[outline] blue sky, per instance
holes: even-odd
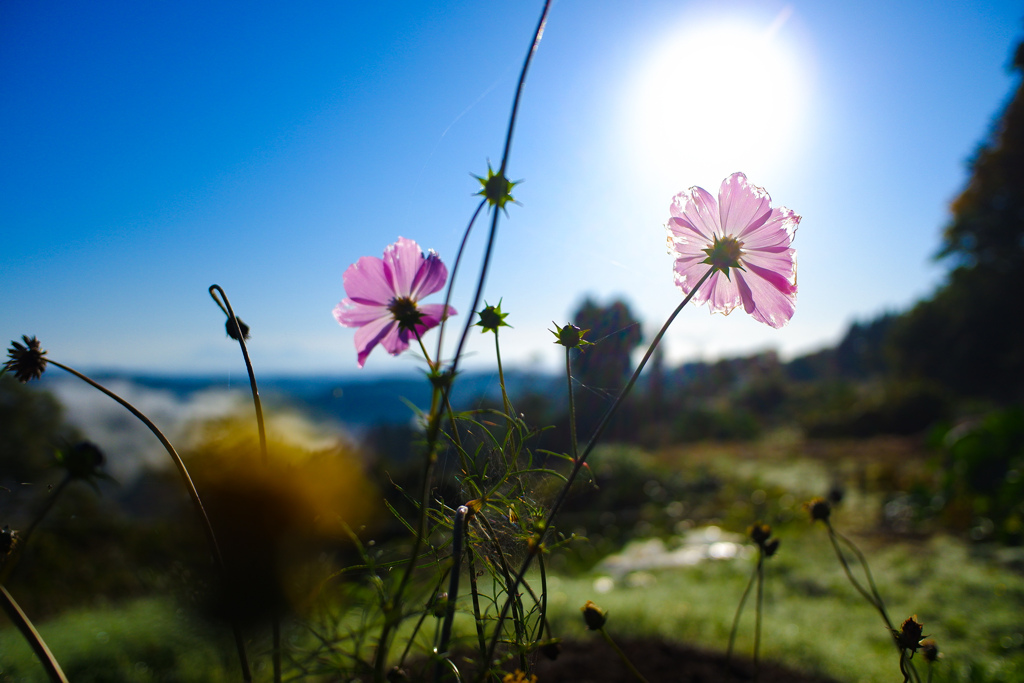
[[[220,283],[253,331],[251,351],[259,372],[329,374],[356,372],[352,332],[335,323],[330,310],[344,295],[341,273],[361,255],[377,255],[400,235],[437,250],[450,265],[479,188],[471,175],[500,160],[515,80],[542,3],[505,0],[439,3],[43,2],[6,2],[0,22],[0,226],[2,237],[0,336],[38,335],[55,359],[86,368],[178,373],[242,373],[236,348],[224,338],[222,317],[205,290]],[[910,306],[940,283],[945,269],[932,261],[951,201],[966,180],[966,162],[1017,82],[1005,67],[1024,30],[1019,2],[613,1],[558,0],[529,76],[509,169],[520,202],[503,222],[485,298],[511,312],[501,351],[509,364],[554,369],[559,359],[547,328],[566,319],[587,293],[604,302],[623,296],[652,334],[678,301],[663,229],[672,195],[694,184],[715,191],[724,176],[739,169],[804,218],[797,236],[800,293],[794,320],[778,332],[735,313],[726,318],[699,308],[683,312],[666,339],[669,359],[713,358],[774,348],[788,357],[836,342],[851,321]],[[481,223],[452,303],[465,314],[483,246]],[[411,356],[395,359],[377,349],[362,373],[410,372],[418,366]],[[490,341],[475,334],[468,366],[492,365]]]

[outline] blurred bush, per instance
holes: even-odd
[[[232,416],[199,424],[183,454],[215,529],[231,578],[230,585],[210,595],[209,607],[217,614],[229,614],[242,621],[304,608],[324,577],[336,567],[329,561],[349,544],[350,536],[383,510],[380,497],[364,472],[364,466],[353,447],[332,436],[322,434],[298,414],[282,413],[267,415],[268,462],[263,464],[255,424],[251,416]]]
[[[943,454],[943,472],[942,491],[945,502],[943,513],[946,523],[962,529],[969,526],[973,540],[997,540],[1005,543],[1020,544],[1024,541],[1024,408],[1015,407],[991,413],[979,420],[962,423],[949,429],[938,431],[936,440]]]

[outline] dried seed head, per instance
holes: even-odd
[[[22,335],[23,344],[12,340],[8,353],[9,360],[4,363],[4,369],[13,373],[18,381],[26,383],[30,380],[39,378],[45,370],[48,361],[44,358],[47,352],[41,349],[41,344],[34,335],[31,339],[26,335]]]

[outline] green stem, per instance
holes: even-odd
[[[27,529],[23,532],[18,534],[17,542],[3,563],[0,569],[0,584],[6,583],[19,559],[22,552],[33,532],[41,521],[52,509],[58,497],[72,480],[70,473],[65,476],[47,498],[41,508],[35,516]]]
[[[763,602],[764,568],[764,554],[763,550],[759,548],[759,557],[757,567],[757,585],[756,610],[754,652],[753,660],[754,666],[754,675],[753,679],[755,683],[759,680],[759,652],[762,628]]]
[[[244,337],[227,295],[219,285],[214,284],[209,287],[210,294],[213,299],[228,317],[231,324],[233,324],[237,334],[239,343],[250,381],[251,388],[257,420],[261,454],[264,466],[268,464],[268,458],[264,419],[258,388],[252,364],[247,349]],[[223,305],[217,297],[218,292],[223,299]]]
[[[747,599],[757,577],[758,569],[756,565],[752,572],[737,608],[732,625],[727,650],[727,662],[731,660],[734,647],[735,638],[737,634],[740,618]],[[758,564],[760,564],[760,557]]]
[[[610,408],[605,414],[583,452],[576,461],[565,483],[562,487],[541,528],[545,530],[550,528],[579,472],[598,441],[608,423],[624,399],[631,390],[649,359],[674,320],[703,284],[717,270],[712,266],[700,279],[668,318],[652,341],[647,351],[631,377]],[[497,645],[502,623],[507,616],[510,606],[511,596],[504,604],[497,620],[497,627],[488,651],[488,660],[492,657]],[[527,555],[516,578],[515,589],[522,580],[532,563],[535,552],[542,551],[538,541],[535,551]]]
[[[504,175],[507,170],[515,124],[527,74],[531,62],[541,40],[552,0],[546,0],[521,71],[511,112],[499,174]],[[481,299],[496,238],[500,212],[495,206],[476,291],[470,311],[476,311]],[[454,373],[473,322],[470,314],[465,325],[452,362],[451,372]]]
[[[463,504],[457,510],[453,522],[452,565],[448,593],[448,600],[437,653],[439,657],[448,658],[448,651],[458,592],[464,538],[466,529],[466,518],[469,512],[469,508]],[[436,665],[434,677],[436,681],[440,681],[443,668],[440,659]]]
[[[647,679],[640,673],[629,659],[603,627],[599,630],[607,642],[614,650],[628,669],[636,679],[642,683],[648,683]]]
[[[269,465],[269,461],[264,416],[253,366],[248,352],[244,334],[225,291],[218,284],[214,284],[209,287],[208,291],[215,302],[228,317],[229,323],[235,330],[249,378],[257,422],[260,450],[262,462],[265,467]],[[271,617],[272,639],[272,664],[275,683],[282,683],[281,617],[275,610]],[[223,300],[223,304],[218,297],[218,293]]]
[[[185,465],[167,438],[149,418],[127,401],[102,385],[74,369],[48,358],[49,363],[77,377],[119,403],[146,425],[162,444],[174,463],[194,505],[201,518],[203,528],[206,534],[225,585],[230,585],[230,579],[225,562],[212,525],[189,473]],[[235,642],[244,681],[252,681],[243,638],[238,625],[232,620]]]
[[[0,601],[7,616],[23,635],[50,678],[54,683],[69,683],[59,664],[29,619],[4,586],[0,583]]]
[[[513,410],[509,399],[507,393],[500,352],[500,346],[498,336],[498,331],[496,328],[494,331],[496,356],[499,378],[499,382],[502,394],[503,403],[503,407],[509,422],[509,429],[511,430],[514,417],[512,414]]]
[[[575,409],[573,381],[571,370],[570,357],[570,350],[567,346],[565,354],[569,413],[570,443],[571,450],[570,453],[573,463],[576,463],[578,454],[578,442],[576,424],[576,413]]]
[[[478,641],[478,645],[481,656],[485,655],[487,646],[484,630],[483,616],[480,608],[479,595],[474,558],[474,551],[470,547],[468,550],[468,567],[472,600],[474,613],[474,617]]]
[[[374,664],[374,680],[378,683],[383,683],[385,679],[385,667],[392,634],[402,620],[401,607],[401,599],[406,588],[409,583],[427,534],[428,522],[429,501],[433,469],[437,459],[436,451],[442,415],[441,403],[442,393],[435,385],[433,391],[426,434],[427,440],[427,450],[423,475],[423,485],[420,498],[420,515],[412,551],[395,591],[386,600],[384,606],[384,621],[377,647]]]

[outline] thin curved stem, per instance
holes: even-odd
[[[503,155],[498,174],[504,175],[507,168],[515,125],[529,67],[541,40],[551,4],[551,0],[546,0],[520,74],[509,122]],[[500,211],[495,207],[476,291],[470,311],[476,311],[481,299],[497,233]],[[472,316],[470,314],[465,325],[455,354],[452,361],[451,372],[454,375],[458,363],[472,323]]]
[[[738,627],[743,608],[751,590],[757,577],[757,566],[753,571],[742,595],[735,614],[730,634],[727,650],[726,660],[729,662],[733,653],[735,638],[738,631]]]
[[[211,297],[227,316],[229,326],[234,329],[248,374],[257,422],[260,450],[262,462],[265,467],[269,465],[269,461],[264,416],[256,378],[241,326],[228,297],[222,287],[214,283],[208,289]],[[272,643],[272,662],[273,674],[275,683],[282,683],[282,663],[281,618],[276,609],[271,617]],[[218,293],[222,300],[218,299]]]
[[[585,449],[575,463],[542,525],[542,534],[550,528],[567,496],[576,477],[601,436],[608,423],[636,382],[643,369],[674,320],[696,293],[703,284],[715,271],[715,267],[711,267],[700,279],[668,318],[652,341],[647,351],[629,380],[612,405],[602,418]],[[488,650],[488,661],[492,658],[497,645],[503,621],[507,618],[511,603],[511,595],[505,602],[497,619],[497,626]],[[529,553],[522,564],[511,593],[515,592],[529,568],[536,553],[541,551],[541,543],[539,538],[533,553]]]
[[[258,388],[252,364],[247,349],[246,343],[236,316],[225,292],[219,285],[215,284],[210,286],[208,291],[213,299],[228,317],[229,324],[234,325],[245,364],[248,372],[257,420],[262,460],[264,465],[268,464],[268,458],[264,419]],[[223,304],[217,297],[218,292],[223,299]]]
[[[0,565],[0,584],[6,583],[18,561],[22,552],[33,532],[45,516],[50,512],[59,496],[65,489],[72,479],[70,473],[66,475],[48,497],[25,531],[18,534],[18,541],[5,559]]]
[[[648,683],[647,679],[638,671],[631,661],[609,635],[603,626],[600,631],[606,642],[610,645],[633,676],[642,683]]]
[[[230,584],[230,579],[225,562],[212,525],[192,479],[185,465],[167,438],[148,417],[123,398],[87,376],[70,367],[48,358],[49,363],[77,377],[119,403],[146,425],[162,444],[174,463],[195,507],[202,521],[202,525],[212,549],[216,562],[226,586]],[[232,626],[244,681],[252,681],[243,638],[238,625],[232,619]]]
[[[759,549],[759,558],[757,568],[757,584],[756,607],[755,634],[753,662],[754,664],[754,683],[759,680],[759,653],[762,629],[763,601],[764,573],[764,555],[763,550]]]
[[[7,616],[23,635],[50,678],[55,683],[69,683],[59,664],[27,616],[4,586],[0,583],[0,601]]]
[[[446,313],[450,303],[455,281],[468,239],[474,225],[481,212],[486,204],[487,200],[483,198],[477,206],[469,221],[465,230],[453,265],[446,292],[443,311]],[[442,355],[444,332],[446,328],[448,317],[444,315],[438,330],[438,338],[436,358],[440,361]],[[474,310],[469,312],[470,318],[474,314]]]

